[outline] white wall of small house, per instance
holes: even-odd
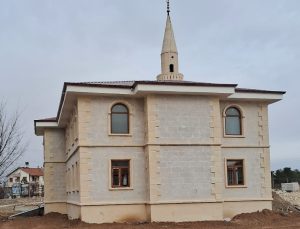
[[[38,181],[40,185],[44,185],[44,181],[43,176],[39,176]]]
[[[30,179],[30,175],[22,170],[22,169],[18,168],[20,169],[17,169],[14,173],[10,174],[11,175],[7,177],[8,179],[7,183],[7,187],[12,187],[13,184],[19,182],[21,182],[24,177],[26,178],[29,183]],[[13,181],[11,182],[10,180],[12,177]],[[16,180],[19,178],[19,181]]]

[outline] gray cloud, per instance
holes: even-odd
[[[118,0],[90,0],[46,1],[34,0],[20,1],[14,0],[0,1],[0,79],[0,96],[8,102],[11,110],[17,107],[23,108],[23,127],[30,142],[28,152],[23,156],[23,161],[31,161],[33,165],[42,165],[42,139],[33,135],[33,119],[47,117],[56,115],[63,81],[98,81],[113,80],[154,79],[160,71],[160,53],[165,22],[165,4],[163,0],[134,0],[130,1]],[[247,87],[289,91],[283,101],[270,106],[270,136],[272,169],[287,166],[299,168],[300,128],[299,114],[300,108],[298,86],[300,81],[297,75],[300,71],[300,2],[296,0],[283,1],[279,0],[251,0],[239,1],[217,0],[197,0],[177,1],[173,0],[171,12],[179,54],[181,71],[187,80],[210,82],[238,83],[240,87]]]

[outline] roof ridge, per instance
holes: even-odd
[[[282,94],[286,94],[286,91],[269,90],[260,89],[246,88],[240,88],[239,87],[235,88],[235,91],[238,92],[249,92],[256,93],[254,92],[263,93],[269,93]]]
[[[115,80],[117,81],[88,81],[82,82],[84,81],[80,82],[64,82],[67,83],[115,83],[130,82],[135,82],[135,80],[123,80],[125,81],[119,80]]]

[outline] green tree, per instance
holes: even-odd
[[[279,188],[281,187],[281,183],[285,183],[296,182],[300,183],[300,171],[297,169],[293,170],[289,167],[284,167],[286,168],[276,170],[271,172],[272,178],[272,184],[273,188]]]

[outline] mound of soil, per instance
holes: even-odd
[[[235,216],[231,221],[232,223],[245,226],[250,226],[248,225],[257,226],[268,226],[272,225],[277,226],[283,225],[287,226],[291,224],[294,224],[294,219],[300,216],[300,214],[295,213],[283,214],[279,212],[275,212],[267,209],[265,209],[260,212],[246,213],[245,213]],[[299,217],[298,223],[300,227],[300,218]]]

